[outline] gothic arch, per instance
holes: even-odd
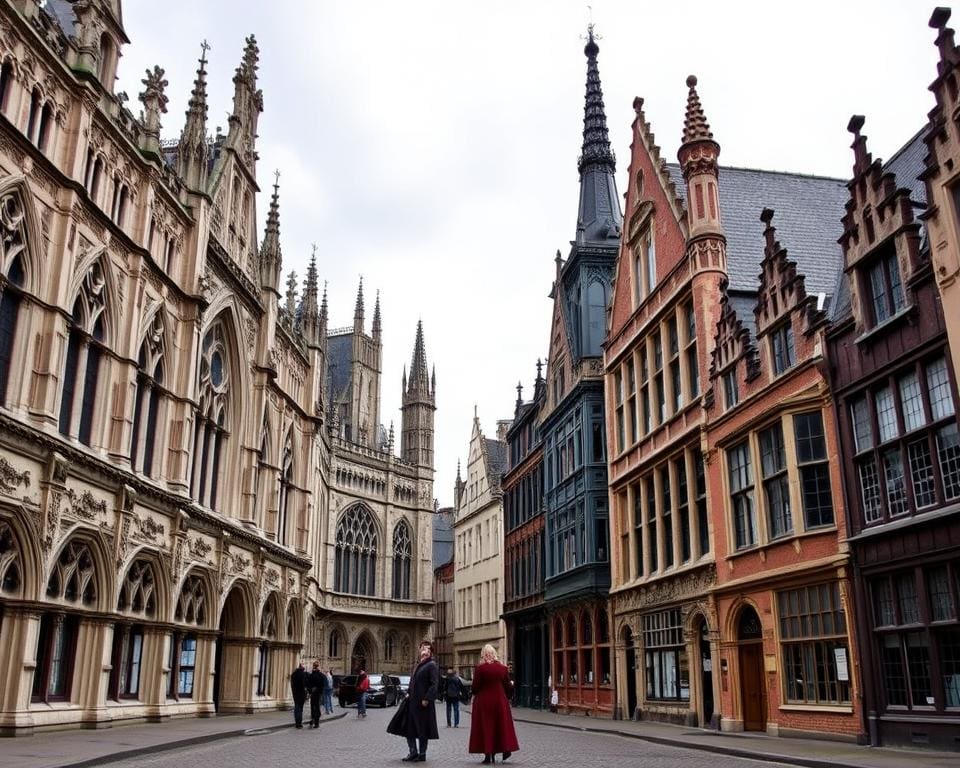
[[[102,342],[112,350],[119,350],[118,334],[120,321],[121,305],[116,275],[106,247],[100,246],[91,250],[80,258],[69,286],[67,309],[72,313],[85,289],[99,298],[101,293],[103,307],[98,316],[103,318],[104,337]]]
[[[338,659],[344,659],[349,652],[347,647],[348,635],[346,628],[341,622],[335,622],[328,625],[326,628],[324,645],[322,649],[324,654],[328,660]],[[349,658],[345,660],[349,663]]]
[[[31,534],[30,526],[25,525],[19,510],[12,510],[0,512],[0,537],[4,529],[9,530],[9,540],[16,549],[20,584],[16,591],[4,592],[0,585],[0,595],[7,597],[17,597],[29,600],[39,600],[43,598],[42,565],[44,561],[38,543],[37,536]],[[5,571],[4,554],[0,550],[0,581]],[[5,563],[9,565],[13,556],[12,550]]]
[[[413,556],[413,536],[410,524],[405,518],[401,518],[394,527],[392,546],[392,570],[393,584],[392,593],[393,599],[411,599],[411,576]]]
[[[228,636],[236,638],[254,636],[259,628],[253,626],[255,616],[258,622],[261,616],[256,612],[251,588],[246,580],[238,579],[227,589],[220,611],[216,625]]]
[[[213,591],[209,573],[204,569],[194,567],[189,569],[178,585],[172,596],[170,615],[174,623],[205,629],[210,628],[213,624],[214,603],[213,596],[217,593]]]
[[[301,600],[297,598],[290,598],[287,602],[287,606],[283,619],[283,623],[282,627],[284,639],[293,643],[303,643],[303,632],[304,607]]]
[[[375,637],[369,629],[364,628],[351,642],[348,662],[351,673],[356,673],[361,668],[370,673],[379,669],[380,661],[380,652]]]
[[[281,608],[281,603],[278,592],[272,591],[263,602],[258,619],[258,636],[263,639],[278,640],[285,634],[285,615]]]
[[[52,603],[72,605],[95,611],[113,611],[112,598],[114,594],[112,575],[113,571],[99,537],[81,529],[70,534],[53,554],[48,564],[46,575],[46,599]]]
[[[19,230],[22,246],[16,253],[0,252],[0,270],[6,275],[13,260],[17,255],[21,255],[25,272],[23,290],[38,297],[43,285],[41,278],[44,256],[42,249],[43,237],[38,215],[33,204],[33,198],[28,181],[23,174],[13,174],[0,179],[0,225],[7,230]]]
[[[224,291],[214,298],[203,315],[208,319],[200,334],[201,341],[217,322],[223,323],[229,342],[232,369],[231,373],[235,375],[236,388],[241,392],[252,392],[253,388],[250,373],[250,362],[247,356],[247,345],[242,342],[243,312],[235,296]],[[255,429],[256,424],[250,426]]]
[[[760,609],[756,602],[750,598],[745,596],[739,596],[730,607],[726,614],[723,627],[723,635],[722,639],[725,641],[736,642],[739,640],[739,626],[741,618],[745,610],[750,609],[755,613],[758,618],[762,616]],[[704,611],[703,614],[707,621],[710,626],[709,614]]]
[[[119,576],[114,604],[118,613],[140,617],[145,620],[161,622],[167,620],[168,596],[166,590],[166,581],[163,577],[162,564],[154,552],[146,549],[139,549],[129,560],[126,568]]]
[[[377,578],[376,567],[379,555],[382,536],[377,519],[368,506],[362,503],[356,503],[347,508],[340,516],[336,525],[335,542],[334,591],[373,596],[377,593]]]

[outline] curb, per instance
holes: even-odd
[[[864,768],[863,764],[854,764],[838,762],[834,760],[809,758],[792,755],[777,754],[715,744],[692,743],[684,740],[629,732],[611,728],[598,728],[547,722],[514,717],[515,722],[576,731],[612,735],[641,740],[665,746],[684,748],[729,756],[790,765],[800,766],[804,768]]]
[[[287,723],[280,725],[269,726],[262,728],[250,728],[225,731],[193,737],[171,742],[164,742],[144,747],[125,750],[82,760],[77,762],[66,763],[56,768],[89,768],[152,754],[248,735],[264,735],[294,727],[294,723]],[[321,724],[346,717],[345,713],[330,715],[320,720]]]

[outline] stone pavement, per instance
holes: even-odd
[[[706,751],[716,754],[815,768],[955,768],[960,767],[960,753],[909,749],[881,748],[827,740],[770,737],[764,734],[728,733],[644,721],[612,720],[573,715],[553,714],[548,711],[517,708],[513,710],[515,721],[584,732],[613,734],[659,744]]]
[[[249,715],[228,715],[204,718],[185,718],[156,723],[121,725],[100,729],[79,729],[39,733],[35,735],[0,739],[0,768],[81,768],[152,753],[241,736],[251,733],[270,732],[294,726],[292,710]],[[344,713],[336,710],[333,715],[323,716],[321,725],[343,718]]]

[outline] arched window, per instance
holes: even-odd
[[[91,199],[94,203],[98,203],[99,193],[104,171],[104,162],[102,157],[97,156],[89,172],[85,186]]]
[[[27,139],[36,145],[37,141],[36,137],[42,103],[42,97],[39,88],[35,88],[32,92],[28,117],[27,132]]]
[[[5,276],[0,295],[0,405],[5,405],[18,319],[25,281],[25,275],[23,255],[27,247],[24,231],[25,213],[20,195],[9,193],[0,200],[0,240],[3,244],[1,267]]]
[[[45,151],[48,146],[51,134],[54,116],[52,105],[48,102],[41,108],[40,119],[37,134],[37,139],[36,144],[41,151]]]
[[[142,662],[144,635],[144,625],[127,621],[115,622],[112,655],[112,667],[109,685],[110,696],[115,700],[138,697],[140,690],[140,673]],[[155,619],[157,611],[156,583],[153,566],[147,559],[137,559],[132,563],[123,581],[118,597],[117,612],[142,619]]]
[[[184,583],[179,596],[174,617],[176,622],[198,626],[206,625],[206,595],[202,579],[196,575],[189,575]]]
[[[101,263],[97,260],[88,270],[74,305],[69,331],[69,339],[63,377],[59,423],[60,432],[71,437],[75,437],[85,444],[90,446],[100,364],[104,348],[105,334],[106,283]]]
[[[338,658],[340,655],[341,636],[338,630],[334,629],[329,633],[328,643],[327,656],[331,658]]]
[[[292,436],[288,435],[284,448],[281,467],[279,486],[277,529],[276,534],[277,542],[283,545],[288,545],[289,512],[292,506],[291,501],[294,492],[293,481],[293,451]]]
[[[118,226],[122,227],[124,223],[126,211],[128,205],[129,195],[127,185],[117,179],[115,188],[114,201],[112,215],[112,219]]]
[[[11,526],[7,522],[0,521],[0,596],[20,596],[23,581],[22,572],[23,567],[19,544]]]
[[[112,41],[108,34],[104,33],[101,36],[99,50],[99,57],[98,78],[100,82],[108,91],[112,91],[113,85],[113,70],[114,46]]]
[[[384,650],[384,661],[395,661],[397,638],[395,632],[391,632],[385,637]]]
[[[0,67],[0,111],[6,112],[8,96],[10,92],[13,78],[13,67],[11,61],[7,58]]]
[[[370,513],[364,506],[356,505],[345,512],[338,523],[336,532],[335,581],[334,590],[342,592],[371,596],[375,594],[375,576],[378,545],[377,528]]]
[[[583,645],[590,645],[593,641],[593,629],[590,614],[585,612],[581,617],[581,636]]]
[[[410,577],[412,553],[412,545],[409,525],[404,521],[400,521],[394,529],[393,542],[393,599],[410,599]]]
[[[164,379],[164,328],[162,311],[158,311],[154,317],[146,337],[142,343],[138,359],[137,383],[134,398],[134,411],[131,435],[130,456],[132,469],[150,477],[156,477],[159,473],[154,471],[155,448],[160,437],[157,427],[163,392],[162,387]]]
[[[41,620],[38,640],[32,696],[33,701],[61,701],[69,698],[73,674],[78,624],[76,615],[58,611],[47,611]],[[95,562],[87,544],[74,539],[66,545],[61,552],[48,580],[46,595],[51,601],[69,606],[95,608],[98,594]]]
[[[258,676],[257,695],[264,696],[268,695],[269,685],[271,641],[275,640],[277,635],[276,629],[277,623],[274,601],[268,600],[263,610],[260,629],[261,641],[258,648]]]
[[[203,339],[199,372],[199,407],[196,417],[194,437],[194,457],[191,484],[191,494],[199,503],[212,509],[216,509],[221,460],[227,438],[226,422],[231,390],[225,331],[222,322],[216,322]]]

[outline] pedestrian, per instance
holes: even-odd
[[[550,700],[550,713],[557,713],[558,709],[559,701],[559,694],[557,690],[553,689],[551,693]]]
[[[320,670],[319,661],[315,660],[312,666],[312,670],[308,678],[307,685],[310,692],[310,710],[311,728],[318,728],[321,715],[321,708],[320,701],[326,682],[326,678]]]
[[[358,694],[357,705],[357,718],[366,718],[366,705],[367,693],[369,689],[369,679],[365,671],[361,668],[357,681],[357,690]]]
[[[423,640],[420,644],[418,654],[418,662],[414,669],[409,682],[407,694],[408,707],[407,730],[407,739],[409,754],[402,760],[408,762],[425,761],[429,740],[439,739],[436,716],[435,702],[438,694],[439,682],[439,668],[433,657],[433,646],[431,641]]]
[[[496,651],[492,645],[488,644],[482,649],[480,662],[475,668],[472,680],[472,696],[471,729],[468,752],[484,754],[483,764],[495,763],[495,753],[500,752],[505,762],[519,747],[508,699],[514,688],[506,666],[500,663]]]
[[[329,715],[333,713],[332,695],[334,682],[332,668],[330,668],[325,675],[326,681],[326,685],[323,692],[323,702],[325,714]]]
[[[290,676],[291,691],[294,703],[294,710],[295,728],[301,729],[304,704],[306,699],[307,691],[307,674],[302,660]]]
[[[446,703],[446,726],[451,728],[451,719],[453,727],[459,727],[460,711],[459,707],[461,697],[464,691],[464,685],[462,680],[456,670],[450,666],[444,679],[443,691]]]

